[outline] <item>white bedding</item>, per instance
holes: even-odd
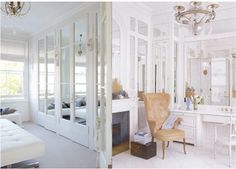
[[[76,107],[75,116],[75,117],[84,118],[82,119],[87,119],[86,107]],[[70,108],[63,108],[62,111],[62,116],[65,115],[70,115]],[[48,110],[48,114],[54,115],[55,113],[55,109],[51,109],[53,110]]]
[[[1,156],[1,167],[4,166],[12,164],[31,159],[38,157],[44,154],[45,150],[45,146],[42,140],[41,140],[15,124],[14,124],[10,121],[6,119],[0,119],[0,142],[1,148],[0,146]]]

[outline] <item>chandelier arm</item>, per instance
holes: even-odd
[[[211,4],[205,9],[199,5],[201,5],[201,4],[196,2],[194,3],[190,3],[193,4],[192,7],[185,11],[183,10],[179,11],[177,7],[179,7],[179,6],[175,6],[174,9],[179,12],[176,12],[175,14],[175,18],[178,23],[185,25],[190,25],[195,36],[196,35],[197,35],[203,25],[204,24],[208,23],[215,19],[216,15],[216,14],[214,10],[215,9],[220,5],[212,4]],[[183,9],[184,7],[181,6]]]
[[[20,13],[23,9],[25,4],[25,2],[22,2],[22,7],[21,5],[18,11],[17,10],[17,15],[21,16],[20,15]]]
[[[29,5],[27,11],[24,13],[20,14],[20,16],[24,16],[25,15],[30,11],[31,7],[31,5],[29,1],[28,4]]]
[[[11,1],[9,2],[5,2],[3,6],[3,1],[2,4],[1,11],[7,15],[10,16],[23,16],[25,15],[30,11],[31,7],[31,3],[29,2],[19,2],[21,1],[15,2]]]
[[[6,2],[5,5],[5,11],[8,16],[9,14],[9,13],[7,9],[9,8],[7,6],[8,2]]]

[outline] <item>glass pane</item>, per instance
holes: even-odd
[[[47,36],[47,44],[46,42],[47,47],[46,50],[47,48],[47,110],[48,108],[47,114],[54,115],[55,113],[55,97],[54,93],[55,93],[54,89],[55,81],[55,54],[54,47],[55,37],[53,33]]]
[[[234,98],[236,98],[236,54],[233,54],[233,59],[232,60],[233,64],[231,65],[233,65],[232,69],[233,75],[233,81],[232,96]]]
[[[61,47],[64,47],[69,45],[70,30],[69,27],[64,27],[66,28],[61,29]]]
[[[148,25],[145,23],[141,21],[138,21],[138,33],[143,34],[141,35],[147,36],[148,34]]]
[[[178,51],[178,45],[176,41],[174,44],[174,103],[177,103],[177,65]]]
[[[61,84],[61,108],[62,108],[61,113],[63,119],[70,120],[70,84]]]
[[[45,58],[45,53],[44,40],[39,40],[38,43],[38,50],[39,54],[38,52],[39,58],[39,111],[41,112],[45,112],[45,93],[46,77],[46,73],[45,69],[46,71]]]
[[[163,24],[159,25],[154,25],[153,32],[153,37],[156,38],[165,37],[169,36],[169,32],[172,32],[170,31],[169,30],[169,24]],[[178,35],[176,31],[175,33],[176,37]]]
[[[229,105],[228,101],[229,97],[228,87],[228,79],[227,73],[228,73],[227,69],[228,65],[227,64],[227,59],[217,60],[212,59],[211,66],[211,84],[212,88],[211,89],[211,93],[212,97],[211,98],[212,104],[216,105]]]
[[[135,38],[134,36],[130,36],[130,63],[135,63]],[[130,82],[130,87],[134,89],[135,87],[135,64],[130,64],[130,79],[131,77]]]
[[[131,31],[135,31],[136,22],[135,24],[136,21],[135,18],[131,17],[130,20],[130,29]]]
[[[1,71],[0,69],[0,93],[1,97],[6,96],[10,97],[11,96],[22,96],[23,94],[23,72],[9,71]]]
[[[74,121],[80,124],[85,125],[86,125],[87,117],[86,107],[87,103],[87,97],[86,99],[87,89],[86,87],[87,83],[87,40],[88,42],[87,35],[88,25],[88,21],[87,17],[84,17],[75,23],[75,66],[74,70],[75,82],[75,89],[74,87],[75,93],[75,113],[74,117],[75,117]]]
[[[70,98],[71,91],[70,90],[70,62],[69,43],[69,37],[70,33],[69,31],[69,27],[66,27],[61,30],[61,44],[62,42],[60,59],[61,79],[61,114],[63,119],[70,120]]]
[[[117,78],[115,79],[119,79],[121,78],[120,75],[121,70],[120,69],[120,64],[121,60],[120,55],[120,29],[118,24],[113,20],[112,23],[112,65],[117,65],[112,67],[112,77],[113,79]]]
[[[69,47],[66,48],[62,49],[61,50],[61,62],[60,60],[61,64],[61,83],[70,83],[70,78],[69,74],[70,70],[70,61],[69,56],[70,58],[69,51]]]
[[[146,87],[146,67],[147,51],[147,41],[140,39],[138,39],[138,49],[137,47],[138,53],[138,66],[137,70],[138,76],[138,91],[140,92],[145,91]]]

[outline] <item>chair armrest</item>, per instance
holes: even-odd
[[[178,127],[179,124],[180,126],[181,122],[182,120],[183,122],[183,119],[178,117],[175,122],[174,125],[173,129],[174,127],[174,129]]]

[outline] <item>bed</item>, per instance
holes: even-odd
[[[0,142],[1,148],[0,146],[1,154],[1,167],[10,165],[16,163],[36,158],[44,154],[45,150],[45,145],[43,141],[15,124],[10,121],[6,119],[0,119]]]

